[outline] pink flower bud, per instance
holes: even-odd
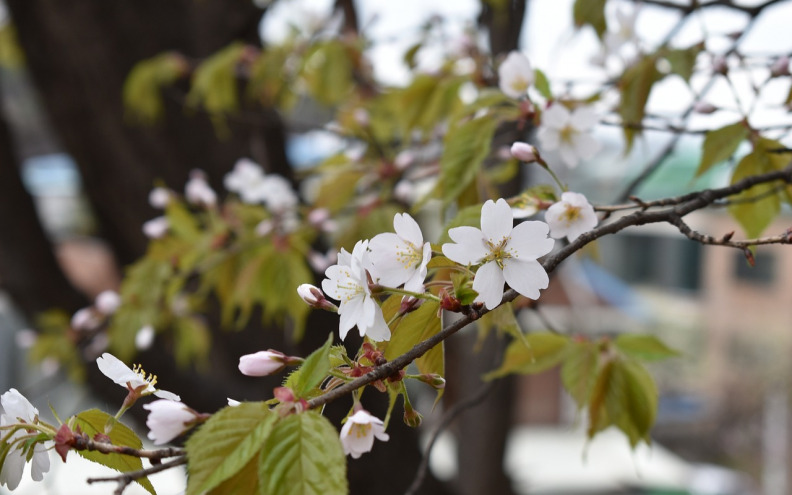
[[[515,142],[511,147],[510,151],[512,156],[517,159],[524,162],[529,163],[533,162],[537,160],[538,152],[535,147],[527,143],[521,142]]]
[[[158,239],[163,237],[167,232],[169,228],[169,222],[167,218],[163,216],[160,216],[145,222],[142,227],[144,234],[151,239]]]
[[[171,199],[172,193],[168,189],[161,187],[156,187],[149,193],[148,200],[150,205],[154,208],[160,209],[164,209],[167,205]]]
[[[695,112],[702,114],[711,114],[718,110],[718,108],[710,103],[706,102],[696,102],[694,105]]]
[[[316,287],[310,284],[303,284],[297,287],[297,291],[300,297],[308,304],[312,306],[316,305],[320,301],[325,298],[320,290]]]
[[[239,362],[239,370],[244,375],[257,377],[270,375],[278,372],[286,366],[286,355],[277,351],[267,350],[269,351],[262,351],[252,354],[241,356]]]
[[[785,55],[780,57],[774,61],[770,68],[771,73],[771,77],[778,77],[790,75],[789,66],[790,62],[790,58]]]

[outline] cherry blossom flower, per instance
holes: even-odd
[[[570,168],[576,167],[580,159],[589,159],[594,156],[601,146],[589,133],[590,129],[597,123],[598,119],[596,112],[590,107],[582,106],[571,112],[563,105],[557,103],[552,105],[543,112],[541,126],[537,134],[544,150],[558,150],[561,158]]]
[[[13,449],[8,452],[5,458],[0,471],[0,486],[4,485],[10,490],[15,490],[21,481],[26,461],[26,454],[22,449],[25,443],[14,443],[29,434],[23,429],[18,429],[9,437],[4,439]],[[0,396],[0,403],[5,414],[0,415],[0,426],[4,427],[22,422],[32,424],[37,423],[38,411],[20,392],[13,388]],[[34,481],[42,481],[43,475],[50,469],[50,459],[47,450],[48,446],[40,442],[33,447],[31,462],[31,476]],[[2,430],[2,435],[6,434],[8,430]]]
[[[498,69],[499,81],[499,86],[502,92],[508,96],[515,99],[525,96],[528,88],[534,81],[534,72],[529,60],[523,53],[516,51],[511,51]]]
[[[164,216],[160,216],[145,222],[142,227],[143,232],[149,239],[158,239],[164,237],[170,227],[168,219]]]
[[[358,241],[351,254],[342,249],[338,256],[338,264],[329,267],[324,274],[329,278],[323,280],[322,285],[324,292],[332,298],[340,301],[338,312],[340,316],[339,333],[342,341],[346,336],[349,330],[356,324],[361,336],[366,336],[375,341],[389,340],[391,334],[380,307],[371,294],[368,284],[368,277],[365,267],[369,265],[367,253],[368,241]]]
[[[537,259],[551,251],[554,244],[552,239],[546,238],[549,228],[546,223],[538,221],[525,221],[512,228],[512,214],[508,203],[502,198],[495,202],[488,200],[481,208],[481,229],[465,226],[449,229],[449,236],[455,242],[443,244],[442,250],[447,258],[465,265],[483,264],[475,274],[473,288],[478,294],[475,302],[482,302],[489,309],[495,308],[502,300],[504,281],[519,293],[532,299],[539,298],[539,290],[547,288],[549,281],[549,277]]]
[[[340,433],[340,438],[345,455],[350,455],[357,460],[363,453],[370,452],[373,447],[375,437],[382,441],[389,441],[389,435],[385,433],[383,421],[370,414],[368,411],[361,409],[348,418],[346,422],[343,426]]]
[[[153,441],[155,445],[161,445],[167,443],[180,435],[192,427],[199,420],[200,415],[195,411],[182,403],[164,399],[160,399],[144,405],[143,408],[150,411],[146,421],[146,425],[149,429],[148,438]]]
[[[427,264],[431,257],[431,247],[429,243],[424,243],[421,230],[417,222],[407,213],[395,214],[393,222],[395,233],[384,233],[376,235],[369,243],[369,269],[375,282],[388,287],[397,287],[404,284],[404,289],[413,292],[423,292],[423,282],[427,273]]]
[[[285,368],[286,364],[286,356],[281,352],[271,350],[261,351],[251,354],[240,356],[238,367],[241,373],[247,376],[257,377],[270,375],[278,372]]]
[[[555,203],[549,207],[545,214],[545,218],[550,228],[550,235],[554,238],[559,238],[566,237],[570,243],[583,233],[593,229],[598,224],[598,219],[592,206],[583,194],[572,192],[564,192],[561,197],[561,201]]]
[[[111,315],[121,306],[121,299],[118,293],[112,290],[106,290],[97,295],[94,302],[96,309],[101,313],[105,315]]]
[[[140,396],[144,396],[153,394],[158,397],[174,401],[179,401],[181,397],[171,392],[160,390],[155,388],[157,377],[153,375],[147,375],[138,365],[131,369],[116,357],[109,353],[103,353],[96,361],[100,371],[115,383],[123,387],[137,391]]]
[[[284,178],[278,175],[266,175],[261,167],[250,159],[244,158],[237,161],[232,171],[225,176],[224,184],[227,189],[238,194],[243,202],[251,204],[260,203],[265,203],[269,209],[275,212],[281,212],[292,209],[298,204],[298,199],[289,182]]]
[[[210,207],[214,206],[217,202],[217,196],[215,192],[208,183],[204,172],[200,170],[193,170],[190,174],[190,178],[186,184],[185,189],[185,196],[188,202],[192,204]]]

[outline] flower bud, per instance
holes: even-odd
[[[96,309],[101,313],[105,315],[111,315],[121,306],[121,298],[117,292],[110,290],[106,290],[97,295],[94,304]]]
[[[517,159],[524,162],[529,163],[536,161],[538,156],[538,152],[535,147],[527,143],[521,142],[516,142],[512,144],[510,151],[512,156]]]
[[[142,227],[143,232],[149,239],[158,239],[164,237],[169,228],[169,222],[167,218],[163,216],[160,216],[145,222]]]
[[[74,313],[71,319],[71,327],[75,330],[92,330],[96,328],[100,325],[102,320],[93,308],[87,307],[88,308],[83,308]]]
[[[429,385],[436,390],[441,390],[445,388],[446,384],[446,380],[440,375],[435,373],[429,374],[422,374],[418,376],[418,380],[425,383]]]
[[[155,332],[154,328],[150,325],[146,325],[139,329],[135,336],[135,346],[137,350],[144,351],[150,348],[154,341],[155,336]]]
[[[778,77],[790,75],[789,67],[790,59],[787,55],[783,55],[774,61],[770,68],[771,77]]]
[[[185,196],[188,202],[192,204],[208,207],[214,206],[217,202],[217,195],[208,183],[204,172],[200,170],[193,170],[190,174],[190,178],[185,187]]]
[[[171,200],[172,193],[167,189],[163,187],[156,187],[151,190],[148,197],[148,201],[150,205],[154,208],[159,209],[164,209]]]
[[[694,111],[701,114],[711,114],[718,110],[718,108],[710,103],[706,102],[696,102],[694,105]]]
[[[204,417],[192,409],[182,403],[165,399],[160,399],[143,406],[143,408],[150,411],[147,419],[146,424],[149,429],[148,438],[153,441],[155,445],[165,444],[183,433],[196,424],[208,418],[208,416]]]
[[[421,414],[410,406],[406,406],[403,418],[404,423],[409,426],[415,428],[421,425],[423,418]]]
[[[322,309],[328,311],[335,312],[339,311],[336,305],[326,299],[322,291],[318,288],[310,284],[303,284],[297,287],[297,294],[310,306],[317,309]]]
[[[241,373],[247,376],[252,376],[257,377],[270,375],[281,371],[286,365],[286,355],[277,351],[269,350],[267,351],[260,351],[256,353],[242,356],[240,358],[238,367]]]

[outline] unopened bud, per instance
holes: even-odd
[[[727,74],[728,70],[728,64],[726,59],[723,55],[719,55],[714,57],[712,63],[712,68],[713,72],[723,74]]]
[[[748,248],[744,248],[744,254],[748,263],[751,267],[755,267],[755,258],[752,251]]]
[[[694,111],[701,114],[711,114],[718,110],[718,108],[710,103],[706,102],[696,102],[694,105]]]
[[[771,67],[770,66],[771,77],[778,77],[790,75],[789,66],[790,62],[790,58],[788,56],[784,55],[775,60]]]
[[[510,151],[512,156],[519,160],[524,162],[529,163],[533,162],[537,160],[538,152],[535,147],[527,143],[521,142],[516,142],[512,144]]]
[[[150,205],[154,208],[160,209],[164,209],[170,201],[172,196],[171,191],[163,187],[156,187],[151,190],[148,197],[148,201]]]
[[[286,365],[287,357],[279,351],[268,350],[266,351],[260,351],[254,354],[244,355],[240,357],[238,367],[241,373],[247,376],[252,376],[257,377],[270,375],[281,371]]]
[[[310,306],[317,309],[321,309],[332,312],[337,312],[338,308],[337,306],[325,298],[324,293],[318,288],[310,284],[301,284],[297,289],[298,294],[304,302]]]
[[[405,409],[403,420],[405,424],[411,427],[416,428],[421,425],[423,418],[421,414],[414,409],[408,405]]]
[[[121,299],[118,293],[112,290],[106,290],[97,295],[94,304],[96,309],[101,313],[105,315],[111,315],[121,306]]]
[[[462,304],[458,299],[451,296],[446,292],[442,290],[441,297],[441,301],[440,305],[442,309],[453,312],[461,312],[462,308]]]
[[[435,373],[429,374],[420,374],[417,379],[429,385],[436,390],[441,390],[445,388],[446,384],[446,380],[440,375]]]

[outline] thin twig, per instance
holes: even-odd
[[[86,483],[91,484],[97,482],[117,482],[119,485],[114,492],[114,495],[122,495],[127,486],[133,482],[153,474],[167,470],[187,463],[187,456],[183,455],[172,460],[146,468],[140,470],[127,472],[117,476],[108,477],[88,478]]]
[[[465,400],[456,404],[443,414],[437,427],[433,430],[412,484],[405,493],[405,495],[413,495],[419,490],[425,478],[428,468],[431,453],[436,442],[442,432],[463,412],[481,403],[494,387],[495,381],[493,380],[484,384],[476,393]]]

